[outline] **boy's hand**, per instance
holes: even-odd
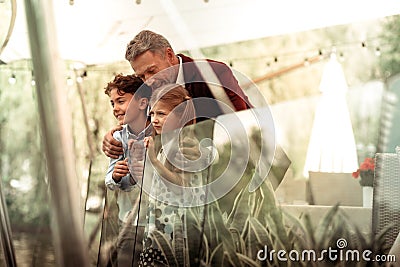
[[[123,126],[119,125],[114,127],[108,132],[107,132],[103,139],[103,144],[102,149],[106,156],[116,159],[121,155],[123,154],[122,142],[116,140],[113,138],[113,134],[115,131],[122,130],[122,127]]]
[[[126,160],[116,162],[112,176],[113,180],[116,182],[120,182],[122,178],[128,174],[129,174],[128,161],[128,159],[124,159]]]

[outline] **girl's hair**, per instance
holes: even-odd
[[[180,116],[180,121],[179,126],[182,127],[195,123],[196,121],[195,109],[193,103],[192,98],[190,97],[188,92],[183,86],[175,84],[168,84],[163,86],[162,86],[153,92],[152,96],[149,102],[150,107],[154,106],[158,102],[162,102],[167,105],[170,109],[172,111]]]
[[[188,91],[184,87],[180,85],[174,84],[168,84],[160,87],[154,91],[152,96],[149,102],[150,107],[155,105],[157,102],[161,102],[169,107],[172,112],[176,113],[180,117],[179,126],[182,130],[179,133],[178,149],[179,148],[183,147],[183,141],[184,137],[188,137],[194,139],[196,139],[193,127],[184,128],[182,127],[196,123],[196,117],[195,110],[192,99],[189,95]],[[176,152],[175,150],[171,150],[164,164],[165,167],[171,171],[176,172],[183,172],[179,167],[173,165],[169,159],[173,159]],[[162,145],[160,141],[160,143],[156,145],[156,151],[159,151]],[[153,136],[155,135],[155,131],[153,131]]]
[[[112,89],[117,89],[117,94],[122,95],[125,93],[129,93],[135,95],[136,98],[145,98],[150,99],[152,93],[152,89],[147,85],[138,77],[134,75],[127,75],[117,74],[112,82],[109,82],[105,88],[105,92],[109,97]]]

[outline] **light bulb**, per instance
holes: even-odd
[[[73,85],[73,81],[71,77],[68,77],[67,80],[67,84],[68,86],[72,86]]]
[[[15,74],[13,74],[9,77],[8,82],[9,80],[9,84],[14,85],[16,82],[16,78]]]
[[[376,56],[380,56],[381,54],[380,48],[378,46],[375,50],[375,54]]]

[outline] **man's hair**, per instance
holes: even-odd
[[[150,99],[152,92],[152,88],[147,85],[138,77],[134,75],[127,75],[117,74],[113,81],[109,82],[105,88],[105,95],[106,93],[109,97],[112,89],[117,89],[117,94],[122,95],[125,93],[129,93],[133,94],[137,98],[145,98]]]
[[[169,42],[165,37],[161,35],[148,30],[144,30],[140,32],[128,43],[126,51],[125,57],[129,62],[133,60],[138,56],[144,53],[144,52],[151,51],[155,53],[158,53],[163,56],[165,48],[172,48]]]

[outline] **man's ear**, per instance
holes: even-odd
[[[177,60],[176,56],[173,50],[172,49],[172,48],[167,47],[165,51],[165,55],[168,61],[172,64],[176,64],[176,60]]]
[[[139,109],[142,110],[146,110],[149,102],[147,98],[140,98],[139,101]]]

